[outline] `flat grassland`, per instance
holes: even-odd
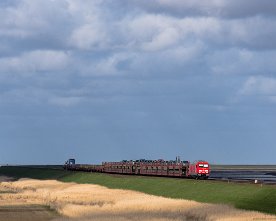
[[[96,184],[110,188],[119,189],[133,190],[154,195],[177,199],[183,199],[192,200],[205,203],[225,204],[233,206],[240,209],[253,210],[266,213],[276,214],[276,187],[263,185],[229,183],[197,180],[169,178],[153,177],[131,176],[112,175],[108,174],[93,173],[75,172],[65,171],[60,168],[44,168],[10,167],[0,167],[0,174],[17,178],[21,178],[26,177],[38,179],[54,179],[65,182],[71,182],[91,184]]]

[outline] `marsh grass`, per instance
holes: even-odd
[[[12,194],[6,193],[0,195],[0,208],[4,206],[19,206],[23,204],[26,206],[39,205],[47,205],[51,210],[55,210],[63,217],[55,218],[55,221],[72,220],[72,221],[101,220],[116,220],[120,221],[131,220],[136,221],[145,220],[162,221],[175,220],[179,221],[192,220],[204,221],[211,220],[252,220],[255,218],[276,219],[276,217],[256,212],[240,210],[234,208],[228,205],[219,205],[194,202],[196,201],[166,198],[129,190],[111,189],[102,186],[89,184],[64,183],[52,180],[42,180],[23,179],[15,182],[1,182],[0,187],[3,190],[17,192]]]
[[[149,177],[133,176],[93,173],[75,172],[65,171],[60,167],[54,167],[48,166],[36,168],[37,167],[25,167],[16,166],[12,167],[0,167],[0,174],[1,174],[18,179],[21,178],[26,177],[45,180],[46,179],[53,179],[65,182],[71,182],[96,184],[110,188],[117,189],[125,189],[138,191],[153,195],[166,197],[169,198],[193,200],[205,203],[227,204],[242,209],[253,210],[272,214],[276,214],[276,186],[248,184],[226,183],[222,182],[204,181],[188,179],[167,178],[155,177]]]

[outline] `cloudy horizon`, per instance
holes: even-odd
[[[142,0],[93,0],[2,0],[0,4],[0,125],[0,163],[23,164],[62,164],[67,158],[74,157],[78,162],[89,163],[98,163],[102,161],[145,158],[156,159],[173,159],[179,155],[185,160],[204,159],[212,163],[225,164],[275,164],[276,120],[276,2],[272,0],[261,1],[255,0],[230,1],[222,0],[154,0],[150,1]]]

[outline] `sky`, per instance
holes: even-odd
[[[77,163],[99,163],[103,161],[117,161],[125,159],[173,159],[177,156],[190,161],[202,159],[219,164],[275,164],[276,146],[276,0],[268,0],[123,0],[0,0],[0,164],[61,164],[69,158],[76,158]]]

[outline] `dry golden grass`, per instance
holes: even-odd
[[[0,206],[23,205],[35,205],[33,204],[47,205],[56,210],[63,217],[55,219],[55,221],[75,220],[77,221],[81,220],[85,221],[92,220],[113,220],[124,221],[129,220],[138,221],[142,220],[161,221],[175,220],[179,221],[192,220],[221,220],[225,221],[240,220],[255,220],[261,218],[263,219],[276,220],[276,216],[266,215],[261,213],[248,211],[239,210],[227,205],[221,205],[205,204],[187,200],[178,200],[149,195],[133,191],[125,190],[116,190],[96,185],[86,184],[64,183],[52,180],[44,181],[25,179],[14,182],[4,182],[0,183],[0,189],[7,191],[13,191],[17,193],[6,193],[0,194]]]

